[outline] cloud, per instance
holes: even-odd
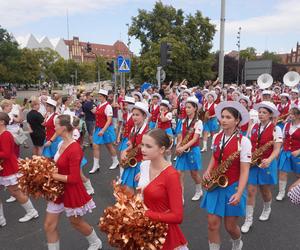
[[[268,50],[280,52],[288,52],[295,44],[297,40],[296,34],[299,34],[300,28],[296,24],[300,22],[300,0],[287,0],[283,1],[278,1],[275,5],[270,7],[268,14],[261,16],[257,16],[236,20],[232,20],[229,15],[226,16],[225,33],[225,50],[238,49],[235,45],[237,41],[236,38],[239,26],[242,28],[242,49],[249,46],[253,46],[260,51]],[[215,50],[219,49],[219,32],[217,31],[214,38],[214,48]],[[218,31],[220,26],[219,20],[212,20],[216,27]],[[283,48],[284,45],[287,48]]]
[[[295,30],[300,30],[300,29],[296,24],[300,22],[300,0],[284,0],[286,1],[281,1],[275,6],[273,6],[273,12],[269,15],[252,17],[247,19],[236,20],[232,20],[226,21],[226,33],[237,33],[238,28],[242,27],[242,31],[250,34],[265,33],[284,33],[295,32]],[[217,24],[217,28],[219,29],[219,21],[215,20],[214,23]]]
[[[7,28],[18,27],[28,23],[40,20],[40,19],[48,17],[65,16],[68,8],[69,15],[79,14],[91,11],[99,10],[103,10],[121,4],[128,2],[130,0],[63,0],[65,1],[57,0],[32,0],[28,1],[20,0],[9,0],[5,1],[0,1],[0,23],[3,27]]]

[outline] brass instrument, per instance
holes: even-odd
[[[274,141],[269,141],[269,142],[261,146],[252,153],[252,157],[251,164],[250,166],[252,167],[256,165],[258,165],[259,166],[261,162],[261,158],[266,151],[270,149],[270,146],[271,148],[274,144]]]
[[[0,171],[4,169],[3,168],[2,166],[3,160],[0,159]]]
[[[208,179],[203,179],[202,182],[203,187],[208,191],[210,191],[214,190],[217,186],[224,188],[228,186],[228,182],[229,182],[228,178],[225,174],[228,170],[234,160],[238,158],[240,155],[240,151],[237,151],[232,154],[216,168],[215,168],[211,171],[210,178]]]
[[[121,161],[121,167],[123,167],[125,169],[129,167],[133,167],[132,168],[136,166],[138,162],[136,158],[137,152],[138,154],[139,147],[137,146],[129,150],[128,151],[126,155],[126,159]]]

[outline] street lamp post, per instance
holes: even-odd
[[[224,83],[224,42],[225,24],[225,7],[226,3],[225,0],[221,0],[221,9],[220,26],[220,44],[219,61],[219,70],[218,68],[219,75],[219,79],[223,87]]]
[[[238,58],[237,73],[237,84],[239,84],[240,78],[239,80],[240,76],[240,71],[239,73],[240,69],[240,46],[241,32],[241,28],[240,26],[237,34],[237,44],[236,44],[238,48]]]

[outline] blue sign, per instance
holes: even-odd
[[[121,56],[118,56],[117,60],[118,72],[123,73],[129,73],[130,71],[131,62],[130,59],[125,59]]]

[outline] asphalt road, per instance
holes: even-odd
[[[258,218],[262,210],[262,199],[258,196],[257,201],[257,205],[254,213],[255,221],[253,226],[249,233],[243,236],[244,246],[243,250],[293,250],[300,249],[300,241],[299,237],[300,229],[300,207],[292,205],[287,198],[281,202],[274,201],[272,205],[272,214],[270,220],[266,222],[260,222]],[[47,249],[46,240],[43,228],[43,222],[45,214],[46,204],[45,200],[32,200],[35,206],[39,212],[40,216],[38,219],[22,224],[17,220],[24,215],[24,211],[19,204],[15,202],[10,204],[4,203],[4,211],[7,221],[7,225],[0,229],[0,250],[36,250]],[[111,163],[109,155],[106,148],[101,149],[101,170],[93,175],[89,175],[88,171],[92,166],[92,152],[91,148],[87,148],[84,153],[89,161],[84,171],[91,179],[96,193],[93,197],[97,207],[92,214],[87,214],[85,218],[96,230],[103,242],[103,249],[107,250],[114,249],[108,245],[106,235],[98,230],[97,225],[99,218],[107,206],[114,204],[114,200],[112,194],[112,188],[111,181],[119,175],[119,169],[113,170],[108,169]],[[191,199],[194,193],[194,185],[190,176],[186,174],[185,185],[185,195],[184,218],[183,223],[181,227],[189,243],[189,249],[194,250],[208,249],[207,226],[206,212],[198,206],[200,202],[192,202]],[[88,244],[85,238],[71,227],[64,214],[63,214],[59,225],[61,250],[78,250],[87,249]],[[222,229],[222,249],[231,249],[230,236]],[[205,169],[210,158],[210,152],[203,154],[203,165]],[[0,190],[0,198],[3,201],[9,197],[8,191]],[[22,148],[22,157],[31,156],[31,149],[26,149]],[[289,183],[295,180],[295,176],[290,176]],[[277,186],[274,192],[275,196],[277,192]]]

